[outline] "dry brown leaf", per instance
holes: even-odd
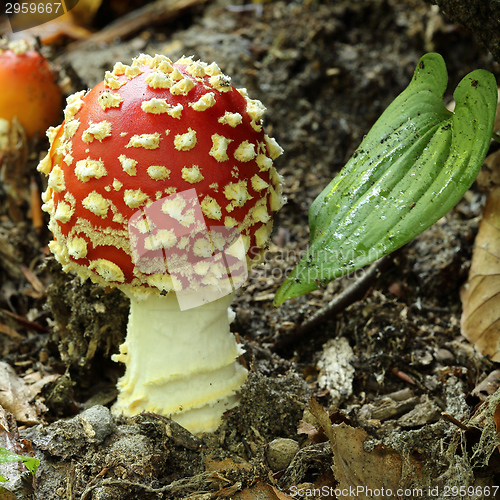
[[[483,216],[475,242],[468,280],[461,290],[461,297],[463,308],[461,323],[462,334],[484,355],[496,362],[500,362],[500,186],[491,190],[484,209]]]
[[[297,434],[301,435],[302,434],[306,434],[311,443],[315,444],[327,441],[327,438],[323,432],[322,428],[317,429],[314,425],[303,421],[301,421],[297,429]]]
[[[68,5],[60,3],[58,9],[54,4],[54,10],[50,13],[45,12],[45,10],[37,9],[34,13],[30,10],[26,13],[15,14],[11,19],[11,24],[16,33],[22,32],[20,36],[26,37],[26,31],[33,33],[39,27],[59,19],[81,26],[89,25],[97,12],[102,3],[102,0],[79,0],[73,8],[67,11]]]
[[[397,499],[396,491],[400,488],[404,488],[405,484],[401,484],[403,463],[400,453],[392,449],[379,445],[369,452],[364,450],[364,443],[369,436],[363,428],[354,428],[344,423],[332,425],[327,413],[313,398],[310,402],[310,410],[322,426],[332,445],[334,464],[332,468],[338,484],[336,488],[347,493],[342,498],[349,500],[353,499],[366,500],[372,499],[372,492],[378,492],[377,497],[392,499]],[[414,473],[420,476],[421,464],[414,459],[410,458]]]
[[[394,450],[377,445],[371,453],[364,450],[364,443],[369,436],[363,428],[353,428],[341,423],[335,430],[337,446],[337,453],[334,457],[334,474],[339,484],[339,489],[354,488],[361,493],[355,497],[361,499],[371,499],[370,491],[386,491],[384,498],[397,498],[396,492],[400,485],[402,473],[402,459],[400,454]]]
[[[44,45],[48,45],[55,44],[61,41],[61,39],[68,38],[72,40],[82,40],[91,36],[94,33],[88,29],[74,23],[73,17],[69,14],[66,14],[51,21],[29,29],[13,34],[12,38],[14,39],[32,36],[40,39],[41,43]]]
[[[11,35],[11,39],[24,39],[30,36],[35,38],[39,38],[42,44],[47,45],[53,44],[59,42],[61,38],[66,37],[75,40],[79,40],[87,38],[94,33],[84,26],[89,26],[102,3],[102,0],[79,0],[76,6],[72,9],[65,13],[62,8],[59,12],[62,14],[55,18],[53,16],[38,12],[32,13],[25,13],[13,16],[12,21],[12,25],[17,31]]]
[[[50,375],[42,376],[39,372],[35,372],[28,381],[19,378],[12,367],[6,363],[0,361],[0,404],[4,409],[13,414],[17,421],[25,424],[32,425],[40,423],[40,416],[46,409],[44,405],[39,402],[33,400],[37,394],[39,394],[44,385],[57,379],[60,375]]]
[[[233,498],[236,493],[241,490],[241,486],[242,486],[240,482],[239,482],[229,486],[221,489],[216,492],[215,493],[216,498]]]
[[[333,446],[334,446],[335,436],[333,429],[333,427],[328,414],[322,406],[318,403],[316,399],[311,398],[309,402],[309,408],[311,413],[317,420],[321,426],[324,432]]]
[[[246,488],[232,497],[235,500],[294,500],[290,496],[280,491],[272,485],[259,483],[251,487]]]
[[[482,402],[489,396],[495,393],[500,386],[500,370],[494,370],[470,392],[472,395],[478,397]]]

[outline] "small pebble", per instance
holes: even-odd
[[[272,471],[275,472],[286,469],[300,448],[297,442],[291,439],[285,438],[277,438],[269,443],[266,455],[267,461]]]
[[[115,427],[114,419],[109,409],[100,405],[96,405],[86,410],[76,417],[77,421],[83,428],[88,438],[93,442],[100,443],[109,435],[114,431]]]
[[[440,349],[437,349],[434,356],[437,361],[448,365],[453,364],[455,361],[455,357],[452,352],[448,350],[443,348],[438,348]]]

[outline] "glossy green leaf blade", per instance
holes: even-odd
[[[474,71],[462,80],[454,93],[456,108],[453,114],[443,106],[443,95],[448,81],[443,58],[437,54],[427,54],[420,60],[411,83],[383,113],[347,164],[312,204],[309,214],[311,245],[309,251],[282,285],[276,294],[275,306],[286,300],[315,290],[321,284],[353,271],[399,248],[433,224],[456,204],[474,180],[487,152],[492,132],[497,100],[496,82],[489,72],[481,70]]]
[[[443,106],[442,97],[447,87],[447,74],[443,59],[437,54],[430,54],[422,58],[407,89],[395,99],[379,118],[352,157],[339,174],[325,189],[312,204],[309,214],[309,222],[311,229],[311,241],[314,240],[316,229],[329,227],[344,216],[363,194],[369,192],[372,182],[377,180],[405,150],[409,150],[415,142],[420,142],[422,150],[427,145],[420,140],[426,132],[435,128],[452,114]],[[329,211],[332,207],[336,207],[337,211],[333,220]],[[393,171],[399,168],[411,168],[411,162],[405,166],[398,165]]]
[[[31,474],[35,474],[37,468],[39,464],[39,460],[35,458],[19,455],[8,450],[4,448],[0,448],[0,463],[4,463],[17,462],[22,461],[26,466],[31,473]],[[8,480],[0,476],[0,481],[6,481]]]

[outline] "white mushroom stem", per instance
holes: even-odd
[[[197,433],[214,431],[218,426],[225,411],[237,405],[239,397],[238,391],[247,377],[247,370],[236,361],[243,351],[228,328],[235,315],[230,308],[233,293],[198,307],[181,311],[174,293],[170,293],[165,296],[152,295],[145,299],[137,300],[132,296],[126,340],[120,348],[120,353],[113,356],[113,361],[122,362],[126,365],[125,375],[118,381],[119,397],[113,408],[113,413],[131,416],[144,411],[168,416],[192,432]]]

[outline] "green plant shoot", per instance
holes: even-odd
[[[22,461],[26,466],[30,472],[30,473],[34,475],[39,464],[39,460],[35,458],[25,456],[16,454],[11,452],[4,448],[0,448],[0,463],[6,463]],[[9,481],[5,478],[0,475],[0,481],[4,482]]]
[[[447,72],[443,57],[431,52],[420,59],[410,84],[388,107],[374,125],[346,165],[316,199],[309,209],[310,249],[277,291],[274,303],[278,306],[288,299],[308,293],[336,278],[349,273],[398,249],[432,225],[456,204],[474,181],[486,155],[492,135],[497,101],[497,84],[492,74],[484,70],[473,71],[460,82],[453,95],[456,103],[454,113],[447,110],[442,102],[447,83]]]

